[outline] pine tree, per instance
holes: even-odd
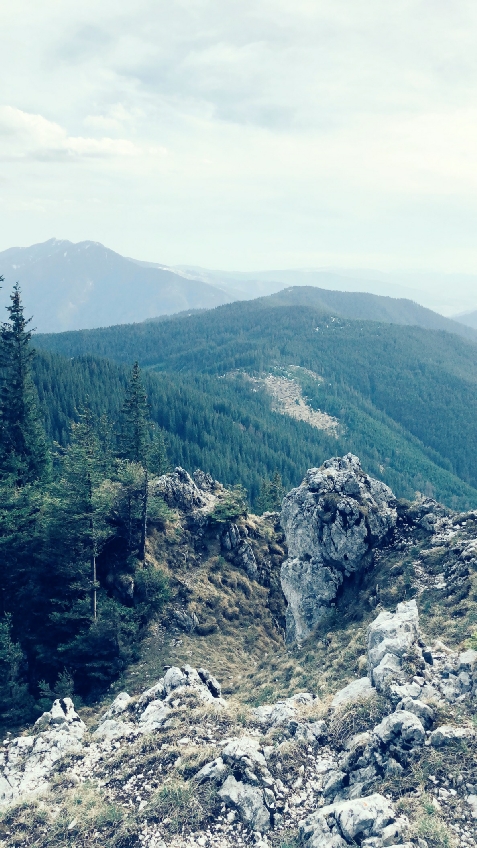
[[[71,440],[62,460],[62,471],[58,487],[60,498],[59,515],[63,516],[61,522],[63,531],[79,561],[89,561],[90,567],[91,617],[97,619],[97,579],[96,570],[98,554],[108,535],[106,516],[111,506],[113,494],[109,488],[102,487],[108,459],[101,450],[91,411],[86,408],[79,413],[79,421],[71,424]]]
[[[3,323],[0,330],[0,373],[1,377],[0,400],[0,476],[15,474],[17,485],[24,485],[42,477],[48,468],[48,455],[44,433],[40,420],[35,391],[31,376],[31,368],[34,351],[31,347],[31,331],[27,329],[31,319],[25,320],[19,285],[15,284],[11,297],[12,305],[6,308],[9,313],[9,320]]]
[[[123,458],[131,463],[140,464],[143,470],[143,478],[141,490],[138,495],[141,504],[140,537],[138,552],[138,558],[144,562],[145,558],[149,496],[149,470],[161,475],[167,468],[167,459],[164,440],[161,432],[155,428],[149,417],[149,405],[138,362],[135,362],[130,377],[122,410],[122,428],[120,436],[121,453]]]
[[[31,719],[33,699],[29,694],[24,671],[25,657],[20,645],[13,641],[11,615],[7,614],[0,620],[0,719],[1,723],[24,721]]]
[[[276,470],[271,479],[262,479],[260,486],[260,491],[256,503],[256,507],[258,514],[262,514],[266,512],[280,511],[282,502],[285,492],[280,473]]]
[[[122,410],[122,417],[120,439],[121,454],[126,459],[133,462],[140,463],[145,467],[147,460],[149,435],[148,430],[149,410],[146,393],[142,379],[138,362],[135,362],[130,377]]]

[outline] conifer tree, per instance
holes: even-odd
[[[0,331],[0,373],[1,377],[0,398],[0,476],[15,474],[17,485],[24,485],[40,478],[45,474],[48,466],[48,455],[44,433],[40,420],[35,391],[31,376],[31,366],[34,352],[31,346],[31,332],[28,328],[31,318],[25,321],[20,289],[16,283],[11,296],[11,306],[7,307],[10,319],[2,324]]]
[[[96,568],[98,554],[108,535],[106,516],[111,504],[112,493],[101,486],[104,479],[105,465],[108,460],[100,449],[100,445],[95,429],[91,411],[87,407],[79,413],[79,421],[71,424],[71,441],[63,456],[61,473],[57,488],[60,498],[58,515],[62,518],[60,529],[71,550],[75,552],[77,563],[90,562],[89,580],[84,579],[83,586],[90,583],[91,603],[91,615],[94,620],[97,616],[97,581]]]
[[[147,529],[149,494],[148,487],[150,466],[157,473],[164,473],[167,462],[162,434],[154,429],[149,417],[149,405],[138,362],[135,361],[127,388],[122,411],[122,428],[120,436],[121,452],[124,459],[132,463],[141,465],[143,470],[143,479],[139,498],[141,503],[140,536],[138,551],[138,557],[141,561],[145,561],[145,552]],[[154,432],[152,440],[149,433]]]
[[[148,428],[149,410],[146,393],[137,360],[134,364],[126,391],[125,399],[122,410],[122,426],[120,436],[121,453],[124,458],[132,462],[141,463],[144,467],[147,463],[148,443]]]
[[[280,511],[281,505],[285,492],[280,473],[276,470],[271,479],[262,479],[260,487],[260,491],[257,499],[256,506],[258,514],[262,514],[268,511]]]

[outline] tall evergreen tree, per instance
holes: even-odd
[[[0,398],[0,476],[15,474],[17,485],[24,485],[40,478],[45,474],[48,466],[48,455],[44,433],[40,420],[35,389],[31,377],[31,368],[34,351],[31,347],[31,332],[28,328],[31,319],[25,320],[19,285],[17,283],[10,298],[12,303],[7,309],[10,318],[2,324],[0,331],[0,373],[1,377]]]
[[[140,369],[137,360],[133,366],[123,406],[120,439],[121,453],[124,458],[132,462],[141,463],[144,467],[147,463],[149,435],[149,410],[145,388],[143,383]]]
[[[141,561],[145,561],[149,495],[148,489],[149,479],[149,465],[152,458],[156,465],[159,457],[159,464],[163,463],[165,459],[160,434],[151,442],[150,433],[152,426],[149,417],[149,405],[138,362],[135,361],[127,388],[122,411],[122,428],[120,436],[121,452],[125,460],[142,466],[143,472],[143,479],[139,499],[141,504],[140,537],[138,552],[138,557]]]

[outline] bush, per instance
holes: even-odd
[[[210,521],[212,525],[222,525],[230,521],[234,521],[246,515],[248,510],[245,489],[239,485],[228,491],[226,495],[215,507],[210,516]]]

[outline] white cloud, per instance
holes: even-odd
[[[0,106],[0,134],[6,141],[6,153],[9,158],[73,156],[80,157],[94,157],[139,156],[142,149],[127,139],[75,137],[68,135],[64,128],[38,114],[30,114],[9,106]]]

